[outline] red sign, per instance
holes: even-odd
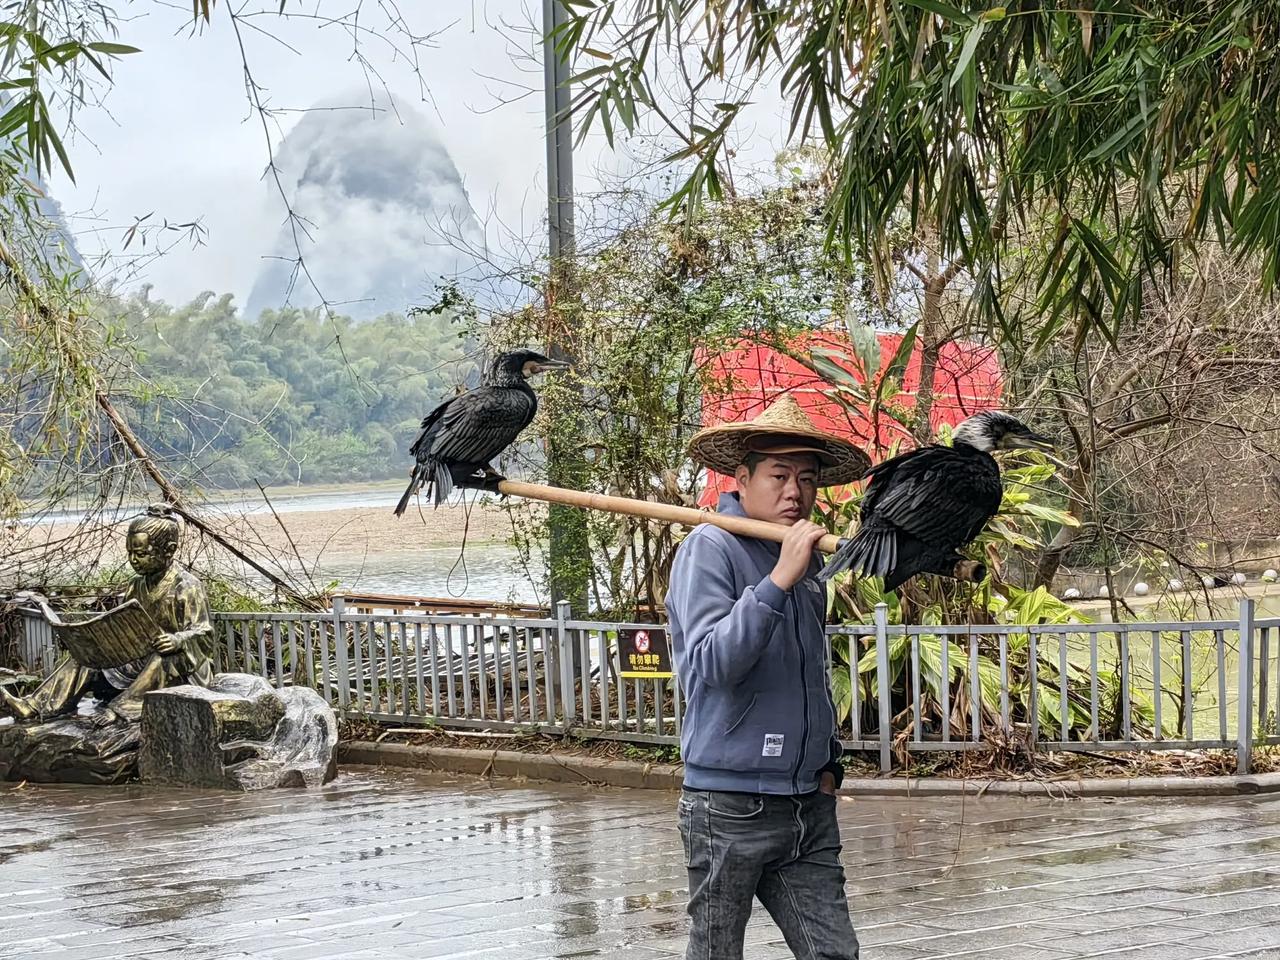
[[[703,397],[703,424],[708,425],[752,419],[783,394],[791,394],[819,428],[851,439],[876,462],[886,458],[895,443],[910,447],[910,433],[890,414],[882,412],[873,424],[864,408],[833,399],[830,384],[799,361],[763,346],[748,345],[718,353],[700,352],[697,359],[715,381],[729,388]],[[995,350],[972,343],[952,342],[942,347],[934,377],[935,397],[929,418],[934,429],[945,423],[953,426],[977,412],[999,407],[1003,381]],[[822,332],[797,338],[790,347],[803,355],[817,348],[861,383],[862,377],[855,362],[845,362],[840,355],[853,355],[852,345],[842,334]],[[916,343],[894,401],[909,409],[914,403],[920,375],[920,346]],[[736,489],[733,479],[708,471],[706,485],[699,502],[703,507],[714,507],[721,493]],[[879,333],[882,371],[890,365],[902,340],[901,334]]]

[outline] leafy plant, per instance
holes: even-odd
[[[895,252],[886,223],[899,213],[937,237],[943,261],[967,263],[974,280],[974,304],[986,320],[1014,324],[1005,304],[1024,303],[1027,326],[1048,336],[1079,321],[1111,333],[1140,313],[1152,281],[1168,274],[1181,249],[1201,244],[1260,254],[1258,278],[1269,288],[1280,278],[1280,221],[1273,202],[1280,180],[1272,149],[1280,133],[1280,117],[1274,109],[1280,17],[1266,0],[1191,4],[1174,0],[1049,3],[1020,0],[997,5],[918,0],[817,4],[788,0],[763,5],[754,0],[670,3],[665,0],[574,0],[559,38],[561,52],[584,51],[591,59],[574,80],[575,112],[584,131],[596,122],[610,139],[642,128],[646,114],[665,118],[672,77],[685,77],[676,132],[684,144],[668,158],[680,167],[671,207],[693,214],[729,184],[735,125],[761,84],[778,83],[791,108],[791,138],[798,144],[821,144],[830,152],[833,195],[822,213],[834,241],[848,250],[867,251],[882,277],[890,271]],[[1004,296],[1025,282],[1030,298]]]

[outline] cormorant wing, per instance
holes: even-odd
[[[891,486],[895,472],[905,464],[926,454],[930,447],[926,446],[904,453],[871,467],[864,476],[872,479],[866,489],[860,507],[860,518],[864,523],[872,517],[885,493]]]
[[[438,428],[439,423],[446,410],[460,398],[454,397],[440,404],[421,421],[421,431],[410,448],[410,453],[417,459],[422,460],[420,453],[426,453],[430,448],[430,441]]]
[[[974,539],[1000,507],[1001,493],[998,467],[989,456],[964,454],[943,446],[928,446],[887,462],[874,470],[872,482],[864,499],[863,522],[871,520],[886,522],[907,532],[920,541],[953,550]]]
[[[448,463],[467,464],[486,464],[509,446],[532,420],[536,412],[537,402],[531,391],[500,387],[487,386],[475,389],[452,400],[444,409],[429,452],[431,457]]]

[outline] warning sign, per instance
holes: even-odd
[[[648,628],[619,630],[618,635],[622,677],[632,679],[658,679],[673,677],[672,666],[667,633],[660,627]]]

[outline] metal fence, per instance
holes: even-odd
[[[886,607],[878,607],[872,623],[831,626],[830,671],[846,749],[877,752],[882,770],[911,753],[970,750],[1103,751],[1225,749],[1237,752],[1239,770],[1247,773],[1254,745],[1280,745],[1280,619],[1256,619],[1253,600],[1244,600],[1237,621],[1047,625],[888,625]],[[216,613],[218,669],[260,674],[278,685],[305,684],[316,688],[343,717],[488,730],[532,730],[656,744],[678,744],[683,714],[680,690],[674,680],[624,680],[617,639],[621,628],[653,626],[573,620],[563,603],[554,619],[350,612],[340,596],[329,613]],[[30,615],[23,647],[33,666],[52,663],[51,639],[41,619]]]

